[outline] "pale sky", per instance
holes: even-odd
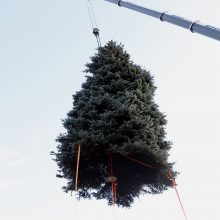
[[[97,46],[95,39],[91,32],[91,27],[85,1],[79,0],[40,0],[36,1],[24,0],[0,1],[0,161],[0,220],[86,220],[90,219],[99,220],[129,220],[140,219],[163,220],[185,220],[180,208],[173,188],[161,195],[153,196],[146,195],[137,200],[130,210],[108,207],[106,201],[82,200],[75,205],[74,198],[60,190],[66,182],[55,177],[57,166],[51,159],[49,152],[56,149],[55,139],[59,133],[64,131],[61,120],[72,107],[72,95],[81,88],[81,84],[85,81],[83,70],[85,64],[94,53]],[[92,0],[103,44],[112,39],[118,42],[122,42],[134,62],[143,66],[150,70],[155,79],[157,90],[155,98],[162,112],[166,113],[168,122],[167,127],[168,137],[173,143],[170,160],[176,162],[175,168],[181,173],[176,180],[181,197],[189,220],[219,220],[220,186],[220,148],[219,128],[220,120],[220,42],[195,34],[175,26],[106,2],[102,0]],[[131,1],[161,11],[165,11],[194,20],[200,19],[204,23],[220,27],[220,0],[183,0],[179,1],[139,0]]]

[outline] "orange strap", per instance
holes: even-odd
[[[140,164],[144,166],[144,167],[151,168],[156,168],[152,166],[141,161],[135,159],[129,156],[123,155],[121,155],[128,159],[135,162]]]
[[[78,191],[78,178],[79,168],[80,154],[81,147],[79,143],[78,145],[78,154],[77,159],[76,170],[75,185],[75,191]]]
[[[116,184],[113,180],[112,183],[112,201],[114,205],[116,202]],[[112,154],[109,154],[110,158],[110,175],[113,176],[113,165],[112,158]]]
[[[184,215],[186,220],[187,220],[187,216],[182,203],[178,192],[174,178],[171,172],[169,170],[169,175],[171,179],[173,185],[177,196],[182,209]]]
[[[115,181],[114,183],[114,203],[116,203],[117,196],[116,191],[116,187],[117,185]]]
[[[169,170],[169,177],[170,177],[174,188],[180,204],[182,210],[185,218],[187,220],[186,212],[185,211],[179,195],[176,185],[174,178],[171,172]],[[141,161],[135,159],[129,156],[121,155],[129,159],[130,160],[131,160],[144,166],[144,167],[151,168],[156,168],[152,166]]]

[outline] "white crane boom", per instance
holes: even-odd
[[[121,7],[129,8],[130,9],[147,15],[160,19],[161,21],[171,23],[178,26],[188,29],[193,33],[198,33],[207,37],[220,41],[220,29],[209,25],[205,25],[200,23],[197,21],[191,21],[187,19],[175,15],[171,15],[166,12],[159,12],[155,10],[150,9],[128,2],[127,2],[120,0],[104,0],[112,3],[117,4]]]

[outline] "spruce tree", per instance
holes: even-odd
[[[171,147],[171,143],[166,140],[165,124],[167,123],[164,115],[159,111],[158,106],[154,100],[154,95],[155,89],[153,78],[148,71],[132,62],[128,53],[124,50],[123,46],[110,41],[104,47],[100,47],[95,55],[91,58],[91,62],[86,65],[86,82],[82,84],[82,89],[73,96],[73,107],[63,122],[66,133],[60,134],[57,139],[58,144],[55,159],[59,168],[59,173],[57,176],[68,180],[67,186],[63,187],[66,192],[74,190],[74,180],[76,172],[77,149],[77,145],[81,143],[81,152],[78,187],[78,198],[86,198],[107,199],[109,204],[112,204],[111,189],[112,184],[106,181],[106,177],[110,176],[110,169],[109,154],[112,158],[113,172],[117,179],[117,205],[124,207],[130,207],[136,197],[142,194],[156,194],[162,192],[172,185],[168,175],[169,171],[173,172],[175,177],[177,173],[173,169],[173,163],[168,162],[168,152]],[[127,156],[151,165],[153,168],[147,168],[128,159]]]

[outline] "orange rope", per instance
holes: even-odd
[[[116,202],[116,185],[114,181],[112,181],[112,201],[114,205]],[[110,156],[110,174],[112,178],[114,174],[113,173],[113,165],[112,158],[112,154],[108,155]]]
[[[169,175],[171,179],[173,185],[177,196],[182,209],[184,215],[186,220],[187,220],[187,216],[185,211],[181,200],[178,192],[174,178],[171,172],[169,170]]]
[[[170,177],[174,188],[179,202],[185,218],[187,220],[187,216],[183,206],[182,202],[180,198],[180,196],[178,192],[174,178],[171,172],[169,170],[169,177]],[[131,160],[144,166],[144,167],[151,168],[156,168],[152,166],[141,161],[140,161],[128,156],[122,155],[123,156],[129,159],[130,160]]]
[[[75,191],[78,191],[78,178],[79,168],[80,154],[81,147],[79,143],[78,145],[78,154],[77,159],[76,170],[75,185]]]
[[[116,188],[116,182],[114,182],[114,202],[115,204],[117,200],[115,199],[117,199]]]
[[[129,156],[123,155],[121,156],[123,156],[130,160],[140,164],[148,168],[156,168],[152,166],[141,161],[135,159]]]

